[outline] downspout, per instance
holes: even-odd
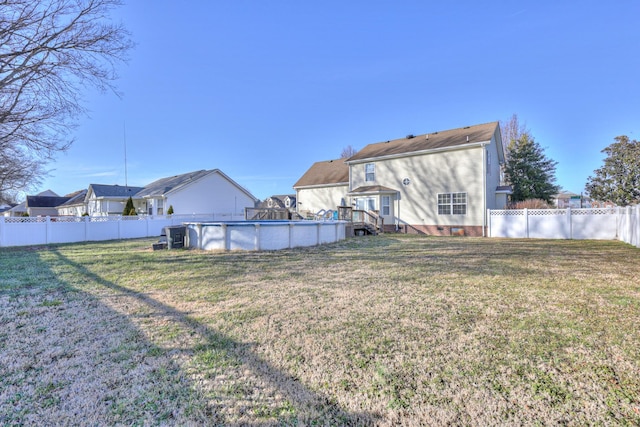
[[[400,191],[398,191],[396,197],[397,207],[396,216],[395,214],[396,219],[395,224],[395,229],[397,233],[399,231],[400,223],[400,201],[401,195]]]

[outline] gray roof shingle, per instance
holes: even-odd
[[[497,121],[489,123],[442,131],[434,132],[416,136],[411,135],[407,137],[368,145],[347,160],[347,162],[397,155],[407,154],[417,152],[454,147],[477,142],[490,141],[499,124]]]
[[[136,194],[139,197],[162,196],[170,191],[175,190],[199,179],[214,171],[212,170],[198,170],[200,171],[191,172],[179,175],[163,178],[155,181],[146,186]]]
[[[116,197],[120,198],[124,197],[135,196],[143,187],[122,186],[116,185],[90,184],[89,188],[92,189],[94,194],[97,198],[102,197]]]
[[[336,159],[338,160],[323,161],[314,163],[300,179],[294,184],[293,188],[301,187],[328,184],[348,184],[349,180],[349,167],[344,161],[344,159]]]

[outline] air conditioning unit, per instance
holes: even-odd
[[[183,248],[185,246],[186,226],[168,226],[164,228],[167,241],[167,249]]]

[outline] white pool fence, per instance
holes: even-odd
[[[244,220],[244,213],[214,213],[207,214],[172,215],[164,216],[127,216],[81,217],[0,217],[0,247],[37,245],[91,241],[97,241],[136,238],[160,236],[165,226],[179,225],[184,222],[201,221],[239,221]]]
[[[531,209],[509,210],[488,210],[488,237],[525,238],[562,239],[589,239],[620,240],[640,248],[640,206],[627,207],[578,209]]]

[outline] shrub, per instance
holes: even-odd
[[[509,204],[507,209],[548,209],[552,207],[551,205],[544,200],[540,199],[530,199]]]

